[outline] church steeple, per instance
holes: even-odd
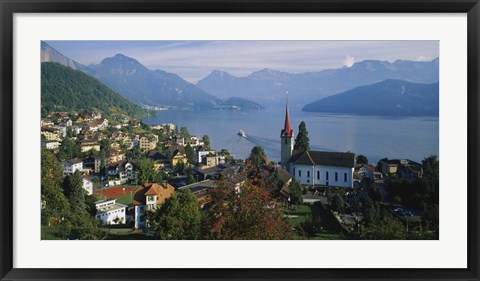
[[[281,166],[288,169],[288,162],[289,162],[292,155],[292,153],[294,145],[293,140],[294,142],[294,134],[293,129],[291,129],[289,113],[288,108],[288,93],[287,91],[286,103],[285,120],[284,127],[281,132],[280,139],[281,137]]]
[[[286,104],[285,119],[284,130],[283,128],[282,134],[285,134],[289,136],[293,136],[293,131],[291,128],[290,124],[290,120],[288,108],[288,92],[286,92]]]

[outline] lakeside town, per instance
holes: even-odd
[[[368,156],[351,152],[335,152],[315,151],[310,149],[307,123],[291,124],[287,103],[284,116],[278,116],[278,131],[281,149],[280,162],[270,162],[262,147],[256,145],[247,159],[237,159],[225,148],[218,151],[212,148],[209,135],[193,136],[187,128],[172,124],[146,125],[140,120],[123,116],[107,116],[99,110],[92,111],[46,112],[41,121],[42,155],[42,239],[113,239],[120,240],[143,239],[257,239],[438,239],[438,160],[436,156],[426,156],[421,163],[406,159],[382,159],[376,163],[369,163]],[[249,132],[239,131],[238,138],[245,137]]]

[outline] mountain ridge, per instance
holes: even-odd
[[[416,83],[395,79],[388,79],[381,82],[366,86],[362,86],[331,96],[316,101],[306,105],[302,109],[303,111],[314,112],[367,115],[380,116],[438,116],[439,112],[439,82],[428,84]]]

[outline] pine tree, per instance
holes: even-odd
[[[306,125],[304,121],[302,121],[299,126],[299,132],[295,141],[294,149],[297,150],[303,151],[307,151],[310,150],[309,143],[308,132],[306,128]]]

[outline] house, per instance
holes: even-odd
[[[60,142],[55,140],[50,140],[52,141],[46,141],[42,142],[42,146],[46,148],[47,149],[49,149],[54,150],[59,148],[61,144]]]
[[[397,171],[399,167],[422,167],[422,165],[418,163],[408,159],[390,159],[392,160],[386,159],[381,159],[380,164],[381,170],[383,174],[397,174]]]
[[[133,181],[136,177],[136,174],[134,168],[135,166],[133,162],[130,162],[126,160],[125,160],[115,163],[111,163],[108,167],[107,171],[107,175],[111,177],[115,177],[116,178],[109,181],[109,186],[123,184]]]
[[[202,143],[198,138],[199,137],[193,136],[189,136],[191,137],[184,138],[184,146],[189,145],[193,147],[197,147],[198,146],[203,145],[203,141]]]
[[[196,164],[201,163],[203,163],[204,157],[205,157],[210,154],[215,154],[215,151],[213,150],[206,149],[205,147],[201,146],[195,150],[195,162]]]
[[[63,176],[67,176],[65,175],[76,173],[74,172],[78,170],[81,171],[83,170],[83,161],[80,159],[71,159],[73,160],[64,161],[63,164]]]
[[[213,167],[225,163],[225,157],[222,153],[221,155],[214,152],[215,153],[211,153],[203,157],[202,162],[205,166],[209,167]]]
[[[105,154],[106,159],[108,159],[108,163],[115,163],[124,160],[125,156],[125,152],[124,154],[121,150],[113,149],[114,148],[107,150]]]
[[[239,166],[234,165],[230,164],[220,164],[220,165],[212,167],[208,167],[203,165],[201,166],[195,166],[194,169],[193,169],[198,177],[198,180],[215,179],[217,179],[235,174],[239,170]]]
[[[93,193],[93,183],[88,175],[83,175],[83,186],[82,184],[83,189],[87,191],[88,195],[92,195]]]
[[[51,112],[50,115],[51,119],[57,124],[70,119],[68,113],[64,112]]]
[[[141,121],[139,120],[132,120],[128,123],[134,128],[137,128],[141,126]]]
[[[215,180],[204,180],[199,182],[188,185],[183,186],[179,188],[179,190],[184,189],[189,189],[194,195],[202,208],[212,201],[212,199],[209,190],[216,187]]]
[[[151,129],[163,131],[163,126],[160,124],[154,124],[149,126]]]
[[[146,228],[148,225],[145,215],[147,211],[151,211],[154,210],[160,206],[169,198],[173,195],[174,191],[174,187],[166,182],[158,184],[159,183],[145,183],[137,188],[134,195],[133,204],[135,208],[135,228]]]
[[[62,138],[66,136],[67,130],[68,129],[64,126],[58,125],[54,125],[53,128],[58,130],[60,135]]]
[[[171,123],[166,123],[168,124],[162,124],[163,129],[167,132],[174,132],[176,129],[176,125]]]
[[[71,119],[66,119],[68,120],[64,120],[59,123],[59,126],[66,127],[70,127],[74,124],[73,123]]]
[[[104,225],[118,224],[122,224],[126,222],[126,205],[122,204],[116,202],[116,199],[106,199],[108,200],[103,200],[95,202],[95,206],[97,211],[95,218],[99,220]]]
[[[409,181],[414,181],[414,180],[422,178],[423,174],[423,170],[422,166],[399,166],[397,169],[397,175],[399,179],[403,179]]]
[[[367,164],[359,164],[361,165],[356,165],[354,169],[354,173],[356,173],[360,175],[360,177],[364,178],[368,178],[372,179],[374,178],[375,168],[373,165]]]
[[[81,141],[80,142],[81,152],[86,152],[91,150],[100,151],[100,145],[97,139],[96,138],[94,139],[85,139]]]
[[[172,146],[168,147],[168,152],[167,152],[170,156],[170,158],[171,166],[174,167],[179,163],[187,164],[188,160],[188,158],[187,158],[184,146],[174,145],[170,145]]]
[[[41,135],[43,135],[47,141],[61,141],[61,134],[59,129],[58,128],[48,127],[42,127],[41,130]]]
[[[139,147],[140,151],[144,152],[145,151],[155,150],[158,142],[158,136],[153,134],[147,134],[140,137]]]
[[[53,127],[54,125],[54,124],[51,119],[45,118],[46,119],[41,119],[41,127]]]
[[[154,170],[158,170],[162,168],[169,167],[170,165],[170,159],[162,153],[161,153],[157,151],[150,151],[147,157],[153,161],[153,168]]]
[[[287,205],[290,200],[290,191],[289,187],[293,179],[289,173],[284,169],[280,167],[277,167],[277,173],[280,181],[282,185],[280,189],[277,193],[272,196],[281,202],[286,203]]]

